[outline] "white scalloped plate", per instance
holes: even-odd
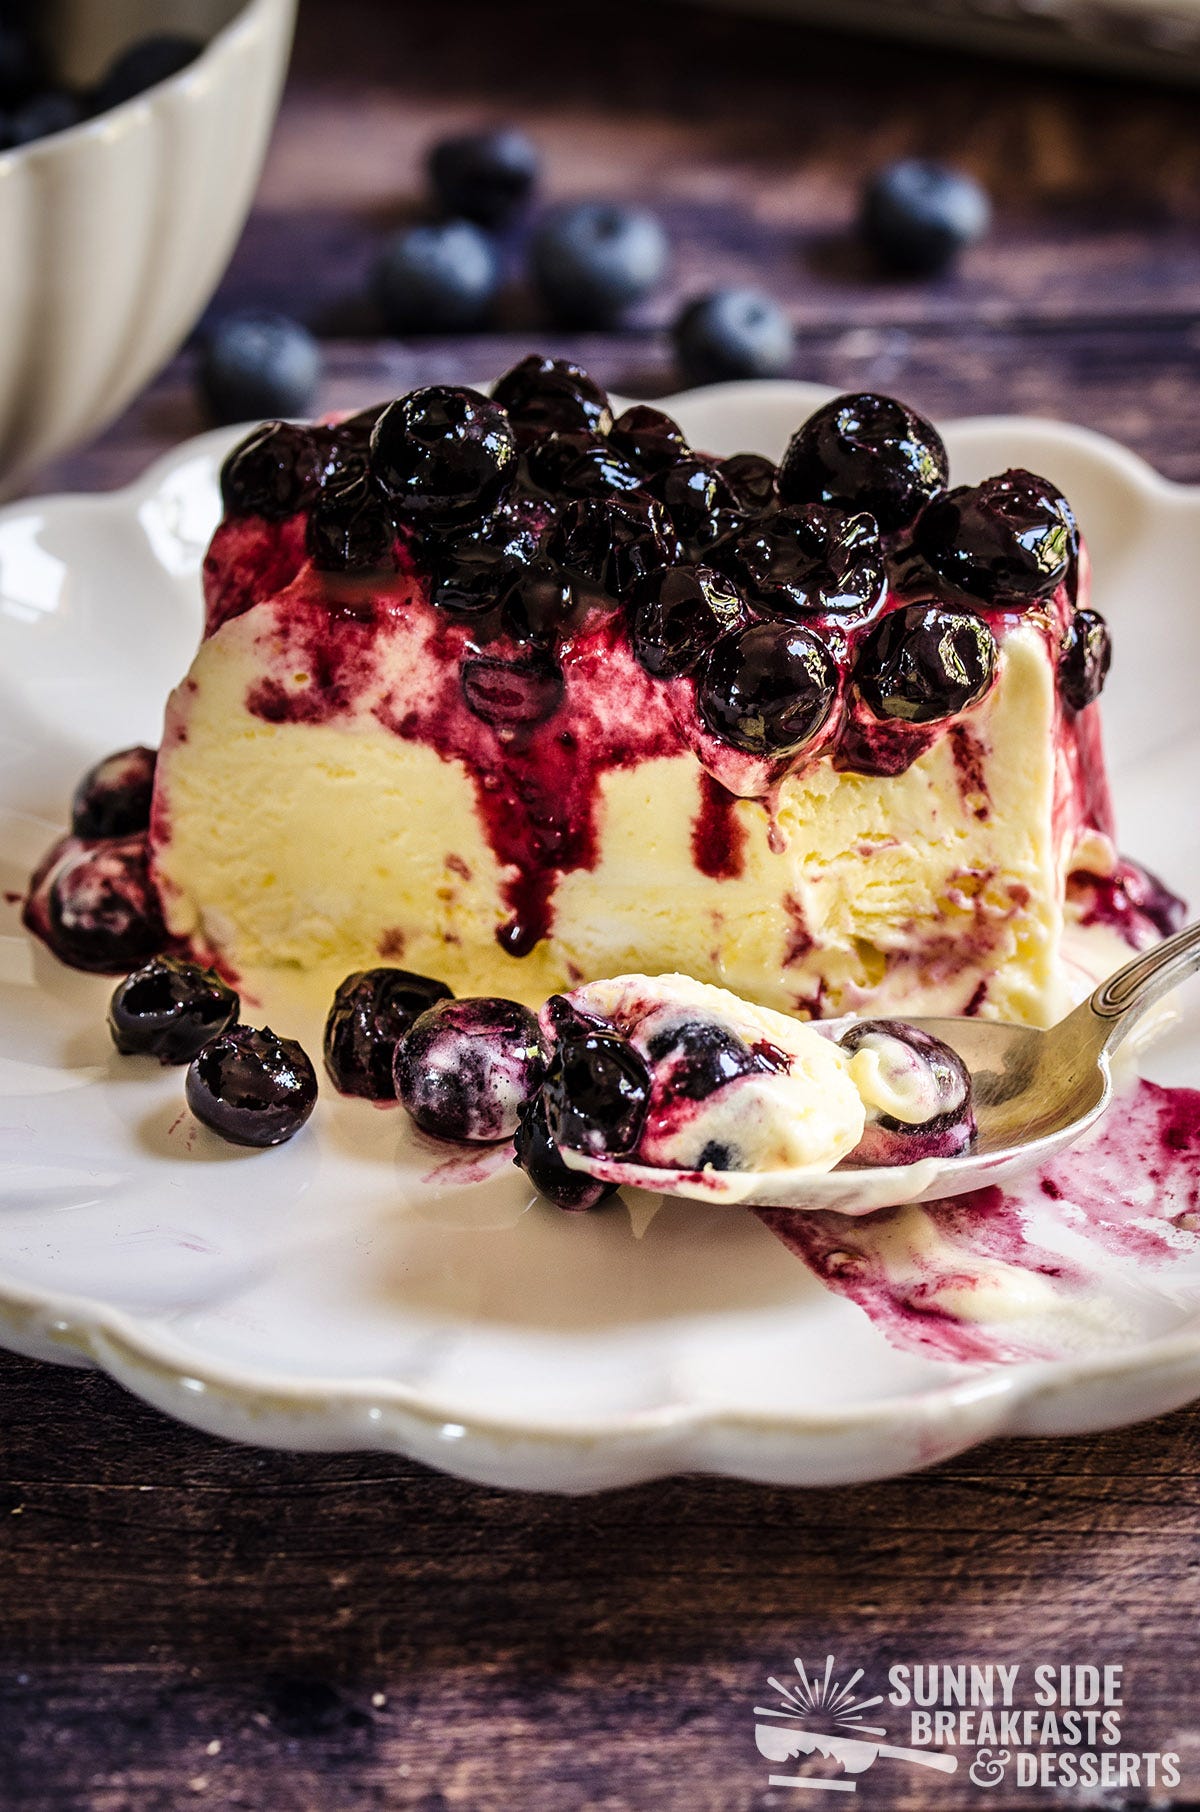
[[[223,1436],[303,1448],[391,1448],[482,1482],[585,1491],[691,1468],[785,1483],[821,1484],[898,1474],[997,1433],[1073,1433],[1153,1415],[1200,1394],[1200,1259],[1159,1270],[1124,1260],[1107,1281],[1131,1312],[1127,1336],[1055,1361],[961,1365],[897,1348],[851,1301],[830,1293],[756,1219],[738,1210],[669,1203],[645,1226],[636,1205],[592,1217],[565,1217],[539,1204],[504,1161],[489,1179],[422,1182],[444,1154],[412,1145],[397,1113],[324,1093],[310,1127],[288,1147],[253,1155],[223,1146],[183,1115],[180,1073],[112,1055],[102,1015],[110,983],[64,970],[23,935],[10,897],[0,930],[0,1340],[43,1358],[96,1364],[162,1409]],[[192,655],[200,620],[197,569],[218,508],[215,468],[231,434],[222,431],[183,445],[126,492],[23,502],[0,514],[0,885],[14,893],[62,821],[73,781],[96,756],[135,740],[158,741],[162,701]],[[1109,440],[1051,422],[998,418],[953,424],[947,432],[956,479],[968,481],[1015,463],[1047,471],[1073,499],[1093,549],[1098,603],[1114,623],[1118,657],[1104,706],[1126,845],[1179,889],[1200,899],[1196,674],[1200,669],[1200,491],[1175,488]],[[696,392],[670,403],[696,445],[779,453],[792,427],[828,393],[809,386],[772,383]],[[1200,1081],[1200,1029],[1178,1029],[1153,1052],[1148,1073],[1167,1082]],[[268,997],[273,1022],[318,1044],[317,1001]]]

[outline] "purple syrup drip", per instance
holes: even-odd
[[[736,879],[743,873],[746,830],[736,813],[738,799],[703,769],[700,774],[700,806],[692,827],[692,855],[696,868],[711,879],[720,880]]]

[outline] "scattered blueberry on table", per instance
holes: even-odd
[[[672,336],[681,372],[689,383],[700,384],[740,378],[767,378],[781,375],[789,369],[795,352],[795,336],[785,311],[770,298],[751,288],[721,288],[687,303],[673,325]]]
[[[551,314],[565,325],[602,328],[615,326],[631,308],[648,297],[664,278],[669,258],[668,241],[656,217],[644,208],[608,201],[565,202],[550,211],[537,225],[530,248],[531,273]]]
[[[215,422],[226,423],[257,418],[305,416],[313,409],[323,361],[317,341],[302,325],[279,313],[247,311],[230,314],[216,321],[203,339],[199,367],[200,391]]]
[[[928,160],[906,159],[888,165],[871,178],[863,194],[859,226],[865,242],[884,266],[900,274],[931,275],[947,267],[957,254],[983,237],[991,222],[991,207],[985,192],[975,180],[964,173]]]
[[[502,126],[449,136],[433,146],[428,159],[428,176],[434,197],[448,216],[459,216],[491,228],[504,227],[525,209],[533,194],[539,176],[539,157],[535,146],[520,129]]]
[[[399,336],[419,332],[463,332],[483,327],[492,312],[500,286],[500,266],[497,253],[487,234],[469,219],[456,218],[441,222],[416,225],[398,232],[384,245],[376,263],[373,280],[376,299],[386,328]]]
[[[445,1141],[494,1142],[510,1138],[517,1129],[520,1112],[539,1082],[542,1062],[537,1019],[527,1008],[513,1001],[497,997],[439,1001],[419,1016],[395,1048],[395,1094],[420,1130]]]

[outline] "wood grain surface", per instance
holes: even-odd
[[[971,1786],[965,1768],[948,1778],[892,1762],[861,1776],[858,1799],[894,1812],[972,1807],[1200,1807],[1200,1449],[1195,1411],[1096,1438],[990,1446],[922,1476],[869,1488],[794,1494],[708,1479],[682,1479],[588,1500],[519,1497],[468,1487],[384,1456],[273,1455],[226,1446],[167,1422],[98,1376],[0,1357],[0,1807],[28,1812],[176,1812],[187,1805],[326,1812],[345,1809],[766,1812],[816,1797],[768,1786],[751,1718],[770,1674],[833,1651],[878,1689],[893,1661],[1124,1664],[1126,1747],[1181,1755],[1182,1786],[1103,1793]],[[1174,478],[1200,482],[1200,143],[1195,96],[863,42],[794,25],[630,0],[594,7],[482,0],[307,0],[291,80],[258,203],[215,306],[278,305],[307,319],[327,340],[326,406],[358,404],[430,379],[488,377],[534,344],[579,356],[614,388],[654,395],[676,386],[664,328],[681,297],[720,280],[754,281],[787,302],[800,329],[795,374],[843,386],[885,386],[942,415],[1017,410],[1073,418],[1118,436]],[[519,281],[519,245],[496,333],[457,341],[388,341],[362,294],[386,229],[419,210],[422,148],[444,128],[496,117],[521,120],[545,148],[548,193],[639,195],[660,209],[676,248],[671,285],[624,333],[579,339],[552,332]],[[994,234],[955,273],[925,285],[884,281],[847,232],[864,171],[905,151],[946,155],[978,172],[997,204]],[[43,474],[37,488],[108,487],[199,426],[186,350],[111,431]]]

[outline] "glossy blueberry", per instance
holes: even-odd
[[[122,838],[146,830],[149,826],[157,752],[140,744],[103,758],[84,775],[73,794],[71,813],[71,831],[74,836],[84,839]]]
[[[499,731],[529,730],[555,716],[564,696],[564,677],[556,661],[543,649],[534,649],[513,659],[484,655],[464,660],[460,680],[465,701],[473,714]]]
[[[889,612],[873,628],[858,653],[854,669],[854,685],[876,717],[917,724],[933,722],[959,715],[986,694],[993,680],[997,655],[995,640],[988,626],[975,614],[928,604],[916,604]]]
[[[636,658],[647,671],[664,680],[693,671],[722,635],[746,620],[745,602],[732,580],[709,566],[673,566],[659,568],[640,579],[634,589],[634,607],[631,636]]]
[[[97,973],[117,974],[130,971],[160,951],[169,942],[157,895],[150,878],[144,834],[67,849],[46,878],[44,935],[52,951],[70,966]]]
[[[1111,636],[1104,618],[1094,610],[1083,608],[1076,611],[1066,632],[1058,667],[1059,685],[1064,698],[1072,710],[1082,710],[1100,696],[1111,661]]]
[[[778,506],[779,500],[776,488],[777,468],[771,460],[758,454],[742,452],[719,461],[718,468],[722,477],[733,493],[736,508],[740,515],[754,518],[772,511]]]
[[[578,500],[563,512],[549,540],[548,555],[577,582],[600,590],[617,601],[629,594],[641,576],[680,557],[681,548],[660,503],[639,493],[603,498]]]
[[[325,1026],[323,1046],[326,1069],[339,1092],[375,1100],[395,1099],[394,1061],[397,1044],[423,1012],[440,1000],[452,998],[452,990],[438,980],[391,967],[380,967],[347,975],[337,989]]]
[[[177,74],[194,61],[204,47],[202,42],[189,36],[163,33],[146,37],[131,45],[117,56],[94,89],[91,98],[92,110],[98,114],[122,103]]]
[[[764,1067],[744,1040],[727,1028],[710,1021],[688,1021],[674,1017],[672,1023],[650,1032],[645,1045],[646,1053],[655,1068],[659,1089],[668,1097],[698,1101],[706,1099],[727,1083],[741,1076],[759,1071]]]
[[[318,1086],[314,1067],[299,1042],[277,1036],[270,1028],[235,1027],[208,1042],[190,1064],[185,1081],[186,1102],[196,1118],[229,1142],[252,1147],[272,1147],[291,1139],[309,1119],[317,1100]]]
[[[693,455],[672,464],[649,481],[649,487],[662,502],[687,554],[698,558],[734,526],[737,519],[735,497],[718,464]]]
[[[314,504],[306,524],[306,549],[316,568],[324,572],[363,574],[393,568],[395,563],[396,524],[388,505],[365,471],[361,475],[325,489]]]
[[[636,405],[625,411],[614,423],[609,438],[612,445],[628,463],[644,476],[650,476],[664,470],[690,454],[691,449],[679,425],[666,413],[647,405]]]
[[[961,250],[980,239],[990,226],[991,208],[983,189],[968,175],[931,161],[908,159],[889,164],[872,177],[864,190],[860,219],[862,236],[881,262],[894,271],[925,275],[940,270]]]
[[[189,1063],[210,1039],[237,1023],[240,1006],[238,994],[213,970],[172,956],[158,956],[120,982],[110,1000],[107,1022],[116,1048],[122,1053],[155,1055],[164,1064]]]
[[[936,572],[962,592],[990,603],[1018,602],[1051,594],[1071,573],[1079,545],[1074,516],[1063,495],[1046,480],[1023,469],[1012,469],[972,487],[959,487],[933,502],[922,514],[914,532],[914,546]]]
[[[429,155],[428,170],[431,187],[444,212],[492,227],[505,225],[525,209],[538,179],[539,159],[535,146],[524,133],[514,127],[499,127],[457,134],[437,142]]]
[[[642,482],[641,475],[604,436],[576,432],[550,435],[536,441],[527,449],[526,462],[529,478],[539,489],[555,497],[606,496],[614,492],[638,490]]]
[[[697,384],[744,378],[764,378],[782,375],[791,365],[795,349],[795,335],[785,311],[768,296],[749,288],[722,288],[689,302],[677,317],[672,330],[677,359],[686,381]]]
[[[600,1182],[586,1173],[568,1168],[550,1135],[544,1099],[539,1091],[522,1109],[514,1141],[514,1163],[523,1170],[540,1193],[561,1210],[568,1212],[587,1212],[610,1200],[617,1192],[617,1185]]]
[[[787,503],[824,502],[871,513],[885,534],[908,526],[927,502],[944,488],[949,471],[943,441],[930,423],[891,397],[864,393],[839,396],[815,412],[793,436],[777,474],[779,495]]]
[[[548,559],[539,558],[517,573],[503,597],[501,605],[501,618],[504,629],[517,641],[549,646],[557,641],[571,618],[573,610],[573,594],[570,580],[560,567]]]
[[[435,537],[424,551],[431,599],[438,607],[457,614],[479,614],[492,609],[538,552],[539,534],[518,505],[505,504],[479,528],[472,527],[448,538]]]
[[[516,445],[505,412],[480,393],[467,388],[439,385],[416,390],[390,405],[379,418],[371,435],[371,464],[376,483],[402,514],[439,528],[487,518],[498,505],[516,474]]]
[[[650,1095],[650,1075],[645,1062],[629,1041],[613,1031],[589,1031],[559,1037],[547,1065],[543,1089],[549,1135],[558,1146],[596,1157],[626,1157],[636,1149],[645,1121]]]
[[[758,622],[724,636],[710,653],[700,675],[696,697],[702,718],[712,732],[735,747],[758,756],[793,756],[816,737],[832,713],[838,690],[838,671],[826,647],[813,632],[784,622]]]
[[[438,1002],[421,1015],[397,1045],[395,1060],[396,1095],[420,1129],[437,1138],[470,1142],[491,1142],[507,1138],[516,1131],[520,1111],[540,1084],[542,1062],[537,1019],[516,1001],[492,997]]]
[[[468,331],[484,325],[490,314],[500,286],[500,266],[495,248],[484,232],[468,220],[457,219],[405,228],[388,241],[376,262],[373,279],[375,295],[386,327],[394,334]]]
[[[868,513],[849,515],[826,505],[785,506],[762,518],[722,550],[722,557],[742,580],[754,600],[776,615],[801,616],[817,613],[846,618],[863,615],[878,604],[886,587],[884,561],[876,523]]]
[[[322,357],[316,340],[301,324],[281,314],[243,312],[226,316],[211,327],[201,348],[198,378],[201,393],[213,419],[220,423],[262,418],[302,416],[311,412],[321,374]]]
[[[614,325],[628,309],[648,296],[662,280],[668,263],[668,242],[655,216],[644,209],[606,201],[564,202],[550,211],[539,224],[530,243],[531,273],[553,317],[572,326],[600,328]]]
[[[9,145],[16,146],[27,144],[75,126],[84,116],[83,106],[75,95],[63,89],[50,89],[34,95],[11,113],[6,124],[6,136]]]
[[[531,354],[508,371],[493,388],[493,400],[505,409],[522,446],[533,436],[552,433],[589,432],[606,435],[614,424],[608,396],[583,369],[569,362]]]
[[[333,452],[313,432],[301,426],[273,420],[255,429],[233,448],[222,465],[220,479],[222,501],[226,516],[256,514],[279,521],[312,504],[320,491]]]
[[[925,1158],[956,1156],[972,1144],[976,1128],[969,1071],[959,1054],[947,1044],[919,1028],[897,1020],[862,1020],[853,1025],[839,1038],[840,1047],[852,1057],[866,1051],[873,1059],[877,1077],[904,1109],[903,1117],[870,1107],[863,1137],[851,1156],[852,1163],[885,1165],[906,1164]]]

